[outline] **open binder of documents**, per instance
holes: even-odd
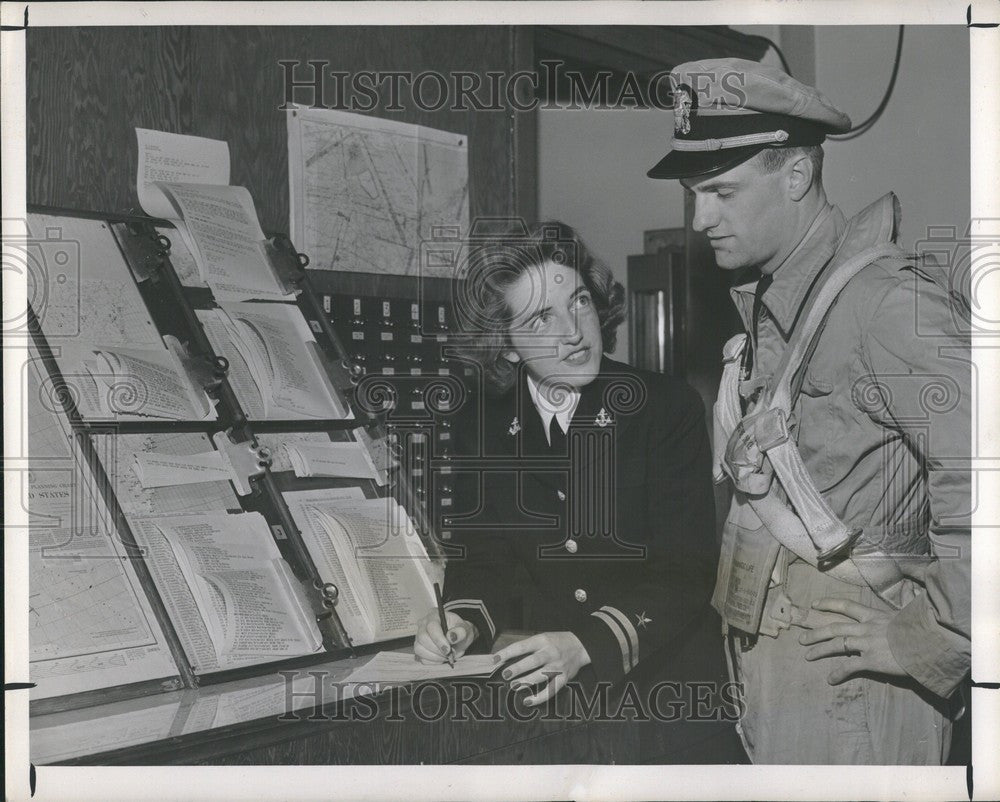
[[[269,672],[286,665],[305,665],[375,643],[412,635],[414,622],[434,604],[430,584],[442,571],[428,528],[405,509],[407,494],[385,446],[384,425],[370,415],[355,415],[348,377],[335,369],[344,353],[306,277],[282,300],[250,301],[219,293],[210,273],[203,287],[185,287],[171,265],[169,227],[141,218],[96,219],[50,209],[29,213],[28,225],[78,249],[78,259],[29,312],[30,341],[35,349],[24,391],[30,411],[31,479],[26,497],[30,515],[30,613],[32,712],[41,713]],[[290,505],[303,486],[312,494],[308,517]]]
[[[194,515],[165,518],[133,518],[133,532],[140,547],[144,550],[153,578],[175,625],[185,652],[195,671],[204,672],[268,661],[276,657],[297,657],[320,651],[323,639],[301,589],[276,547],[265,519],[258,513],[227,514],[203,513]]]
[[[283,304],[263,304],[239,303],[197,312],[198,318],[215,350],[228,360],[230,382],[252,420],[313,418],[324,419],[345,419],[353,416],[323,368],[316,340],[297,307]]]
[[[288,300],[294,295],[294,289],[283,282],[266,254],[266,239],[260,227],[253,199],[246,188],[229,186],[230,165],[228,145],[221,141],[136,128],[139,149],[137,187],[141,207],[151,216],[170,220],[183,238],[196,267],[198,280],[211,288],[217,300]]]
[[[285,494],[286,501],[324,581],[335,583],[340,589],[339,616],[354,643],[359,645],[409,636],[415,632],[417,622],[436,605],[432,582],[440,580],[421,540],[405,511],[392,499],[362,499],[346,498],[330,500],[320,491],[300,491]]]
[[[123,348],[94,348],[84,364],[96,389],[92,413],[103,419],[116,419],[121,416],[160,418],[174,420],[200,420],[212,417],[214,413],[213,404],[205,392],[186,371],[179,355],[180,346],[175,337],[168,335],[163,338],[167,347],[166,351]]]

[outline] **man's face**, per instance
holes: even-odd
[[[590,294],[576,269],[549,261],[540,266],[527,270],[503,293],[512,319],[509,326],[509,338],[513,348],[505,355],[512,361],[524,361],[532,378],[541,386],[559,383],[581,388],[593,381],[599,370],[603,346],[598,313]]]
[[[728,271],[748,267],[764,267],[780,250],[790,234],[789,227],[794,221],[788,191],[787,165],[773,173],[762,173],[755,157],[747,161],[724,172],[681,180],[682,186],[694,195],[695,211],[693,222],[694,230],[706,233],[713,248],[718,266]]]

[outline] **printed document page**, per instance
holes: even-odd
[[[160,337],[113,235],[105,221],[31,213],[27,215],[28,231],[37,244],[38,278],[42,284],[32,295],[31,301],[42,330],[60,365],[67,372],[60,359],[59,348],[66,343],[81,343],[91,346],[124,346],[141,348],[150,345],[161,345]]]
[[[230,475],[224,464],[221,453],[213,450],[198,454],[183,456],[150,452],[135,454],[135,472],[143,488],[172,487],[214,481],[227,481]]]
[[[285,300],[293,295],[281,288],[263,251],[264,234],[260,228],[253,200],[246,188],[230,186],[230,157],[228,144],[222,141],[137,128],[138,156],[137,189],[141,207],[152,216],[173,221],[176,230],[170,232],[160,229],[171,241],[171,263],[185,286],[210,286],[218,300]]]
[[[415,631],[416,622],[435,605],[432,583],[436,575],[420,539],[402,508],[391,499],[328,499],[298,500],[285,493],[289,507],[323,580],[334,583],[340,591],[338,615],[351,637],[358,644],[407,636]]]
[[[353,671],[346,681],[351,682],[393,685],[435,679],[474,676],[490,676],[499,666],[492,654],[472,655],[464,655],[456,660],[454,668],[447,663],[435,664],[421,663],[411,651],[385,651],[377,654],[364,664]]]
[[[102,464],[114,488],[118,502],[126,515],[140,517],[240,510],[240,505],[229,479],[174,486],[147,488],[143,487],[136,473],[136,458],[155,454],[166,460],[174,455],[178,458],[209,452],[214,447],[206,434],[195,432],[145,433],[96,435],[92,439]]]
[[[202,388],[194,386],[178,355],[179,344],[175,338],[166,336],[167,348],[142,350],[121,348],[94,349],[83,363],[93,382],[84,396],[81,412],[86,418],[112,420],[122,419],[157,418],[176,420],[203,420],[215,417],[214,405]],[[96,390],[96,396],[88,395]]]
[[[157,619],[118,538],[111,515],[90,470],[70,440],[68,422],[41,398],[40,361],[28,363],[26,395],[31,469],[28,474],[29,550],[29,653],[32,700],[155,679],[176,677],[178,672]]]
[[[196,310],[196,315],[215,354],[224,357],[228,362],[227,379],[245,414],[251,420],[266,420],[268,416],[263,393],[269,391],[269,387],[261,387],[256,380],[243,350],[237,346],[235,333],[231,332],[225,313],[217,309]]]
[[[325,443],[306,444],[302,443],[286,445],[287,454],[296,477],[333,477],[367,479],[373,480],[380,485],[386,484],[385,475],[377,471],[366,448],[359,442],[327,442]]]
[[[222,185],[165,183],[160,185],[164,193],[176,206],[193,243],[192,253],[200,267],[202,277],[211,288],[217,300],[285,300],[292,298],[292,293],[281,289],[263,249],[265,237],[259,225],[253,200],[246,188]]]
[[[84,417],[108,417],[101,412],[107,399],[117,403],[149,403],[149,395],[158,388],[162,370],[155,367],[149,375],[133,372],[133,380],[115,383],[111,368],[97,368],[97,373],[106,380],[99,383],[93,372],[95,352],[155,353],[153,360],[158,365],[173,361],[150,316],[139,290],[107,224],[101,221],[39,214],[28,214],[28,231],[39,240],[37,257],[39,262],[36,279],[40,284],[31,304],[58,366],[66,389],[62,394],[51,379],[45,379],[43,389],[55,400],[64,394],[74,400]],[[113,417],[120,420],[142,419],[140,415],[125,411]],[[185,396],[191,394],[185,386]]]
[[[158,182],[176,183],[228,185],[230,181],[230,156],[228,142],[206,138],[140,128],[136,128],[138,153],[137,191],[141,207],[150,216],[165,219],[174,219],[176,215],[173,205],[158,186]]]
[[[150,547],[151,567],[164,596],[187,651],[196,658],[201,671],[249,662],[261,662],[269,658],[299,656],[319,650],[323,643],[314,619],[273,541],[266,520],[256,512],[236,515],[207,514],[134,521],[137,538]]]
[[[347,447],[352,459],[355,448],[363,449],[366,469],[363,473],[359,465],[357,477],[374,479],[379,486],[388,484],[388,470],[397,464],[396,460],[390,457],[384,436],[374,440],[364,428],[360,427],[350,431],[351,440],[332,441],[325,433],[309,432],[287,433],[258,433],[258,443],[269,448],[272,456],[272,472],[297,471],[297,466],[293,464],[291,454],[294,450],[299,452],[299,458],[306,455],[301,467],[311,472],[295,475],[336,475],[332,471],[336,466],[324,465],[315,465],[310,457],[314,453],[330,454],[339,459],[340,455],[335,452],[342,447]],[[334,451],[327,449],[330,445],[337,447]],[[332,473],[324,474],[329,469]]]
[[[290,449],[299,445],[314,446],[322,446],[328,443],[332,442],[326,432],[287,432],[277,433],[264,432],[256,434],[259,445],[270,450],[272,460],[271,467],[271,472],[293,471],[293,467],[289,453]]]
[[[318,345],[298,306],[283,304],[233,303],[214,310],[199,310],[197,315],[215,352],[229,360],[229,381],[249,418],[253,420],[272,420],[314,418],[348,419],[353,416],[331,381],[319,358]]]

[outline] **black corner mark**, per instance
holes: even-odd
[[[29,689],[36,687],[36,684],[31,682],[23,683],[18,683],[4,683],[4,691],[18,690]]]
[[[967,27],[976,28],[995,28],[1000,27],[1000,23],[996,22],[990,23],[972,23],[972,6],[970,2],[967,8],[966,17],[967,23]]]
[[[36,785],[36,770],[34,764],[30,762],[29,767],[29,782],[30,796],[33,797],[35,793]]]
[[[973,767],[971,761],[966,767],[966,779],[968,796],[970,801],[973,799],[973,786],[974,782],[973,777]]]
[[[26,30],[28,26],[28,6],[26,3],[24,11],[24,16],[23,25],[19,26],[13,25],[6,25],[0,26],[0,30],[5,31]]]

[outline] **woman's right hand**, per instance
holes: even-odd
[[[414,645],[414,653],[422,663],[442,663],[447,661],[449,651],[453,648],[456,659],[461,657],[479,634],[475,625],[466,621],[455,613],[445,612],[446,620],[449,628],[447,633],[442,632],[438,610],[434,609],[418,622]]]

